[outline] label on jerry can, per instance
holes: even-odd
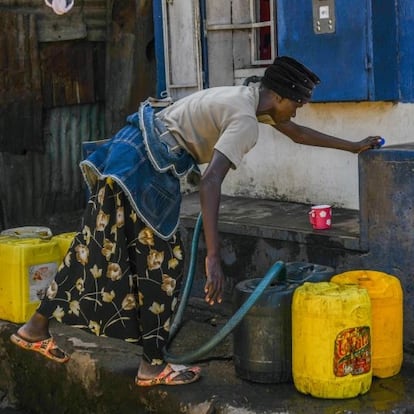
[[[359,375],[367,373],[371,370],[371,349],[370,328],[367,326],[362,326],[360,327],[349,328],[340,332],[335,339],[334,356],[334,374],[338,377],[343,377],[349,375]]]
[[[46,292],[50,284],[53,280],[57,272],[58,268],[57,262],[50,262],[37,265],[29,266],[28,270],[29,282],[29,302],[34,302],[38,301],[43,300],[46,295]]]

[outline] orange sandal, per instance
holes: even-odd
[[[53,337],[47,338],[47,339],[35,342],[30,342],[22,338],[16,334],[12,334],[10,338],[11,342],[20,347],[26,350],[30,350],[39,353],[45,357],[59,363],[65,363],[71,358],[65,352],[58,347]],[[59,350],[63,355],[63,357],[59,357],[50,352],[54,350]]]
[[[180,385],[189,384],[196,381],[200,378],[201,374],[201,368],[197,366],[189,367],[183,365],[167,364],[163,371],[154,378],[148,379],[139,379],[137,376],[135,380],[136,385],[144,387],[159,385]],[[192,378],[186,379],[178,379],[179,376],[187,372],[193,374]]]

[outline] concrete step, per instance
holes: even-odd
[[[133,383],[141,355],[141,348],[115,339],[97,337],[88,333],[56,323],[52,325],[52,332],[61,346],[71,354],[71,359],[66,365],[59,365],[32,352],[24,351],[10,343],[9,336],[19,327],[15,324],[4,321],[0,323],[0,383],[1,407],[12,406],[35,413],[96,414],[135,413],[243,414],[276,413],[283,414],[358,413],[364,414],[377,413],[410,414],[414,412],[414,364],[407,358],[400,374],[388,379],[374,379],[370,391],[365,395],[350,399],[340,400],[317,399],[297,392],[292,382],[277,384],[262,384],[242,380],[236,375],[232,359],[232,334],[197,363],[204,369],[201,380],[190,385],[173,387],[163,386],[148,388],[139,388]],[[183,324],[171,346],[170,353],[179,356],[185,355],[203,345],[223,327],[232,312],[229,303],[211,308],[198,298],[191,298],[183,319]]]

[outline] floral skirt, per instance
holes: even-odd
[[[168,338],[170,322],[177,304],[184,268],[183,246],[178,232],[167,241],[160,238],[139,218],[121,189],[112,179],[98,181],[95,193],[91,195],[85,213],[81,230],[75,237],[55,277],[38,309],[41,314],[69,325],[86,330],[98,336],[114,337],[142,345],[144,359],[153,364],[161,364],[163,359],[162,350]]]

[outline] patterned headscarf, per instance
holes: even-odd
[[[274,91],[282,97],[290,99],[300,103],[304,103],[310,100],[314,88],[320,81],[317,75],[293,58],[285,56],[275,58],[272,64],[267,68],[262,79],[262,83],[265,87]]]

